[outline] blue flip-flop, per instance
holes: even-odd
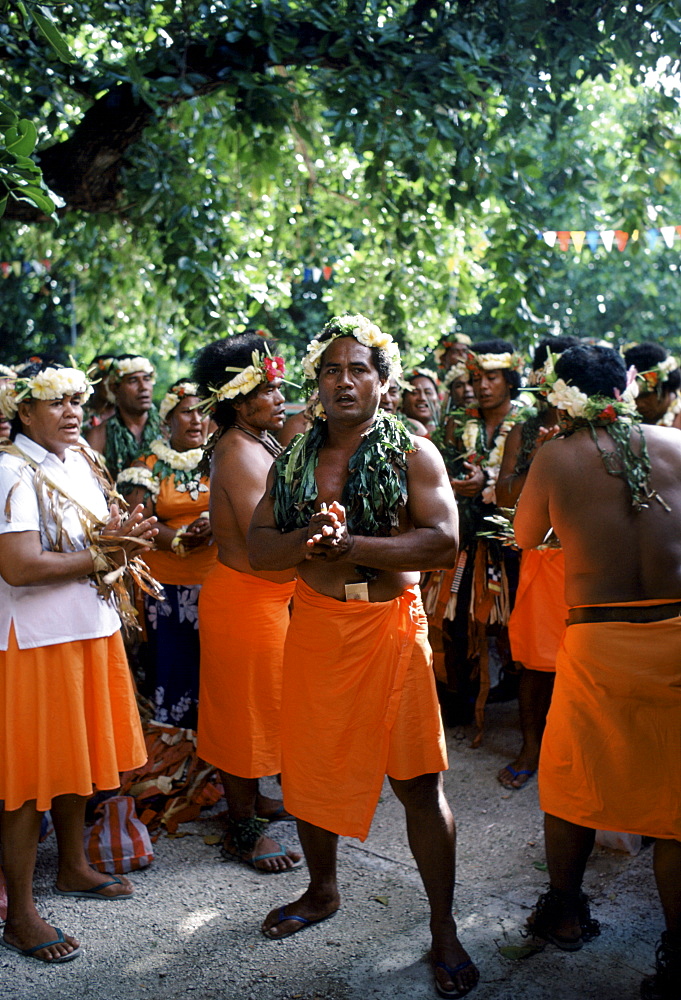
[[[291,859],[287,852],[282,849],[272,852],[246,857],[233,853],[223,846],[220,852],[221,858],[224,860],[246,865],[261,873],[266,875],[285,874],[300,868],[303,864],[302,858],[297,861],[292,861],[290,865],[283,869],[270,870],[259,867],[256,862],[271,858],[284,857]]]
[[[528,783],[530,778],[536,774],[536,769],[531,770],[525,769],[516,770],[512,765],[508,764],[501,770],[505,770],[509,772],[514,780],[521,776],[526,775],[528,779],[520,785],[507,785],[500,781],[503,786],[512,790],[519,790],[525,787]]]
[[[132,891],[125,893],[112,896],[101,895],[103,890],[115,884],[122,885],[122,880],[115,875],[111,879],[91,888],[79,890],[62,890],[55,886],[55,893],[61,896],[75,898],[82,898],[97,899],[103,901],[109,901],[123,900],[132,898],[134,894]]]
[[[450,998],[450,1000],[456,1000],[465,996],[477,985],[479,976],[472,985],[462,990],[455,987],[454,990],[445,990],[440,984],[435,975],[435,987],[439,996],[443,998]],[[451,967],[445,963],[432,961],[433,969],[441,969],[445,971],[450,978],[454,981],[456,975],[468,968],[473,966],[472,960],[468,959],[454,967]]]
[[[54,927],[58,937],[54,940],[43,943],[27,949],[23,949],[8,942],[2,937],[0,937],[0,944],[7,949],[28,958],[32,958],[47,965],[60,964],[76,959],[81,953],[80,945],[72,951],[66,954],[55,958],[45,959],[38,958],[36,953],[45,948],[58,944],[67,944],[65,937],[60,928]]]
[[[324,921],[335,915],[337,910],[333,911],[325,916],[314,920],[299,915],[286,913],[286,903],[278,909],[277,920],[271,927],[275,927],[288,920],[300,922],[301,926],[286,934],[272,936],[268,931],[272,928],[265,929],[261,927],[263,935],[272,940],[281,940],[301,931],[305,928]]]

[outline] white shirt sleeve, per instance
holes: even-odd
[[[33,484],[33,471],[20,459],[7,455],[0,457],[0,534],[11,532],[40,531],[40,522],[38,500]]]

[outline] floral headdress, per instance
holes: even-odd
[[[119,383],[125,376],[140,372],[153,376],[155,376],[155,371],[154,367],[148,359],[141,356],[119,359],[116,358],[112,359],[109,371],[112,380]]]
[[[659,390],[662,384],[668,379],[672,372],[676,371],[679,367],[679,363],[677,359],[670,355],[659,363],[651,368],[643,372],[637,372],[636,377],[641,392],[645,394]]]
[[[470,337],[465,334],[461,333],[453,336],[440,342],[433,352],[433,356],[438,364],[440,365],[444,356],[450,348],[460,345],[470,347],[472,342]]]
[[[471,372],[475,371],[510,370],[520,373],[524,370],[525,362],[523,356],[517,352],[491,353],[479,354],[469,350],[466,361],[468,367]]]
[[[84,373],[76,368],[64,368],[49,367],[32,376],[16,375],[0,387],[0,410],[10,421],[15,416],[20,402],[28,398],[43,400],[55,400],[80,393],[83,404],[92,394],[92,385]]]
[[[198,396],[198,391],[197,387],[194,383],[187,381],[183,381],[173,386],[165,395],[159,406],[159,412],[161,421],[165,421],[170,412],[185,398],[189,396]]]
[[[7,377],[14,377],[17,373],[15,369],[0,363],[0,378]]]
[[[468,367],[464,359],[449,367],[444,377],[443,382],[444,388],[449,389],[453,383],[459,379],[464,378],[468,379],[470,374]]]
[[[272,356],[266,343],[262,355],[256,348],[251,355],[252,363],[244,368],[229,366],[225,368],[225,372],[237,372],[234,377],[219,387],[211,387],[206,401],[203,405],[203,409],[212,409],[220,402],[233,399],[239,395],[246,395],[258,387],[261,383],[271,382],[278,378],[296,387],[294,383],[284,379],[285,369],[284,359],[280,356]]]
[[[545,394],[548,403],[565,412],[568,416],[560,421],[565,436],[570,435],[581,427],[588,427],[608,474],[622,478],[629,486],[633,510],[638,511],[648,506],[650,500],[657,499],[666,509],[670,509],[662,498],[650,485],[651,466],[645,438],[640,428],[641,418],[634,403],[639,390],[636,381],[636,370],[632,365],[627,372],[627,386],[623,393],[615,388],[611,397],[600,394],[590,396],[556,375],[555,368],[555,357],[549,353],[544,369],[545,377]],[[598,427],[604,428],[613,441],[614,450],[603,450],[596,431]],[[638,431],[639,453],[635,453],[631,443],[632,430]]]
[[[313,339],[308,346],[302,365],[305,376],[310,381],[316,380],[324,351],[339,337],[351,336],[364,346],[371,348],[375,347],[383,350],[388,354],[390,362],[390,377],[399,380],[402,372],[398,345],[389,334],[385,333],[361,314],[341,316],[330,321],[321,332],[320,337],[332,326],[334,331],[330,337],[322,341],[317,338]]]

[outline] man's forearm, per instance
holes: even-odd
[[[385,537],[376,537],[352,535],[352,545],[342,557],[344,561],[357,565],[361,565],[380,570],[395,571],[426,571],[450,568],[455,566],[459,541],[455,535],[433,528],[418,528],[400,535]]]
[[[275,528],[259,526],[250,528],[247,538],[249,560],[253,569],[257,571],[273,571],[289,569],[304,561],[309,550],[306,546],[308,532],[307,528],[296,529],[290,532],[283,533]]]

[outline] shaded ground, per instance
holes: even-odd
[[[341,841],[339,867],[344,906],[334,918],[280,943],[266,940],[258,930],[266,911],[299,895],[306,885],[306,869],[271,877],[220,860],[217,848],[204,843],[204,836],[220,831],[214,818],[182,826],[187,836],[159,839],[152,868],[132,875],[137,897],[127,902],[70,901],[53,895],[55,838],[41,844],[36,886],[40,909],[50,920],[81,939],[86,953],[72,963],[52,968],[0,951],[0,995],[23,1000],[182,1000],[370,1000],[375,997],[416,1000],[436,997],[425,955],[429,944],[427,906],[406,841],[402,811],[386,784],[368,841]],[[521,792],[508,792],[495,780],[496,771],[511,758],[519,743],[516,703],[488,707],[488,733],[481,749],[470,749],[471,730],[449,730],[450,766],[445,785],[460,829],[456,911],[462,939],[481,969],[481,983],[471,995],[479,1000],[624,1000],[638,997],[640,979],[650,972],[662,920],[654,889],[650,847],[635,857],[597,848],[589,865],[586,886],[603,934],[577,954],[567,954],[549,946],[541,953],[517,962],[500,955],[502,945],[523,943],[519,931],[547,880],[535,779]],[[272,831],[289,842],[295,842],[295,825],[281,822]]]

